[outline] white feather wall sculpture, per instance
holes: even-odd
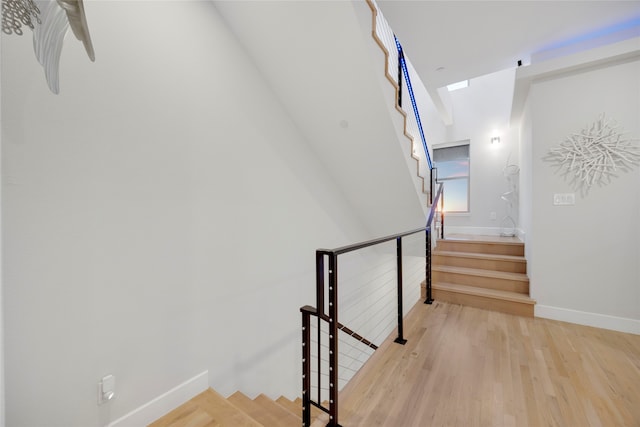
[[[88,28],[82,0],[41,0],[35,1],[40,11],[39,22],[35,23],[33,31],[34,50],[37,58],[44,69],[47,82],[50,89],[55,94],[59,94],[59,63],[64,39],[70,25],[75,36],[82,42],[91,61],[95,61],[95,56]]]

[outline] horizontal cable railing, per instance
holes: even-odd
[[[302,316],[302,369],[303,426],[310,426],[311,406],[315,406],[329,414],[329,426],[338,427],[339,401],[338,397],[339,389],[358,371],[378,345],[376,341],[382,340],[389,335],[388,331],[381,337],[373,338],[362,333],[359,329],[352,326],[343,325],[338,319],[344,314],[338,308],[344,301],[340,297],[339,288],[343,282],[339,280],[339,256],[355,253],[395,241],[395,268],[393,281],[382,280],[386,289],[391,282],[396,295],[391,298],[383,294],[381,299],[387,301],[386,310],[376,310],[393,319],[393,329],[398,330],[395,342],[401,344],[405,343],[403,323],[405,297],[404,299],[403,239],[424,232],[424,273],[426,288],[426,304],[432,303],[431,276],[432,228],[437,218],[437,210],[442,200],[442,183],[437,190],[424,227],[380,238],[332,249],[317,249],[316,254],[316,307],[305,306],[300,309]],[[440,211],[439,235],[443,237],[443,215]],[[350,320],[357,323],[359,315],[350,315]],[[317,319],[312,326],[311,318]],[[347,347],[347,352],[338,350]],[[345,370],[347,375],[341,375]],[[382,252],[382,258],[386,258]]]
[[[329,398],[329,371],[328,357],[329,351],[328,340],[329,332],[328,327],[329,323],[325,320],[311,322],[310,361],[311,370],[309,394],[313,405],[321,408],[328,412],[329,408],[324,408],[316,402],[327,402]],[[339,391],[347,384],[375,351],[378,347],[370,343],[364,342],[350,335],[339,329],[338,336],[339,343],[338,374],[337,381]]]

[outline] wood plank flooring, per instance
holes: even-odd
[[[369,426],[438,427],[449,426],[474,427],[527,427],[640,426],[640,336],[537,318],[527,318],[436,301],[432,306],[419,304],[412,310],[405,325],[407,344],[403,346],[387,341],[341,393],[339,421],[344,427]]]

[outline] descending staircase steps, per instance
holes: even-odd
[[[226,398],[212,389],[208,389],[149,425],[149,427],[286,427],[299,427],[302,423],[302,401],[298,398],[294,402],[284,397],[273,400],[261,393],[254,400],[239,391]],[[328,414],[312,406],[312,422],[311,427],[324,427],[328,421]]]
[[[432,283],[433,299],[523,316],[533,317],[535,301],[529,297],[529,280],[526,274],[526,261],[524,257],[524,244],[513,238],[502,239],[494,237],[468,237],[445,238],[439,241],[432,258]]]

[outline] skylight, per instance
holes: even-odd
[[[460,89],[468,87],[469,83],[469,80],[464,80],[459,82],[448,85],[447,86],[448,91],[451,92]]]

